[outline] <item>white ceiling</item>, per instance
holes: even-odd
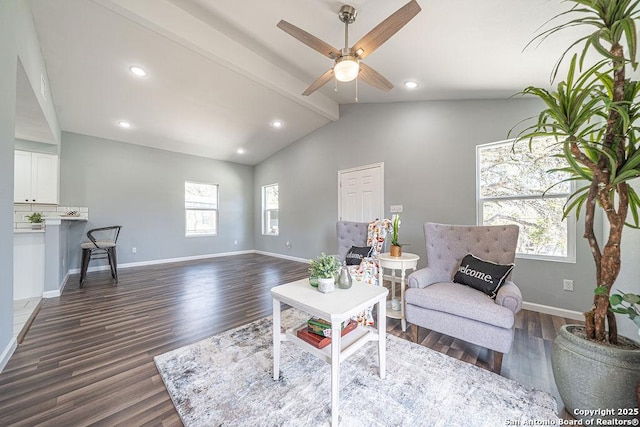
[[[344,2],[323,0],[30,0],[60,126],[63,130],[179,152],[253,165],[338,117],[339,104],[354,102],[355,82],[340,84],[336,93],[332,82],[307,98],[299,94],[331,66],[333,62],[275,27],[282,18],[340,49],[345,34],[336,12]],[[522,50],[542,23],[568,6],[560,0],[418,0],[423,11],[364,61],[396,85],[388,94],[359,83],[358,97],[361,103],[454,99],[506,98],[529,85],[548,86],[550,69],[576,33],[566,32],[537,47]],[[350,28],[350,45],[383,20],[408,0],[352,0],[348,3],[359,9],[357,20]],[[127,70],[133,64],[145,68],[149,76],[138,79]],[[420,86],[411,92],[402,85],[405,80],[416,80]],[[274,118],[285,122],[280,130],[268,126]],[[131,130],[117,127],[119,119],[133,123]]]

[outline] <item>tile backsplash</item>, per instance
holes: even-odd
[[[57,217],[72,216],[84,219],[88,219],[88,207],[74,207],[50,205],[32,204],[14,204],[14,229],[28,229],[32,228],[32,225],[26,217],[37,212],[41,213],[43,217]],[[75,216],[71,214],[75,212]]]

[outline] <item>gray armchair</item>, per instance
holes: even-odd
[[[337,254],[338,260],[342,263],[345,259],[346,254],[352,246],[360,246],[358,247],[366,246],[368,229],[368,223],[364,222],[341,221],[337,221],[336,225],[337,247],[338,251]]]
[[[493,350],[493,371],[499,374],[501,369],[503,354],[509,352],[513,343],[515,315],[521,310],[522,298],[520,290],[511,280],[511,273],[504,284],[498,291],[495,299],[488,297],[485,293],[461,284],[453,283],[452,279],[463,257],[470,253],[484,260],[500,264],[509,264],[514,262],[519,229],[516,225],[494,226],[465,226],[424,223],[427,267],[416,271],[409,276],[406,294],[406,320],[411,324],[414,338],[417,343],[420,326]]]

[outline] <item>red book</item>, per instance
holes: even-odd
[[[324,337],[308,331],[306,326],[296,331],[297,337],[314,346],[319,349],[321,349],[327,346],[331,343],[331,337]],[[341,336],[343,336],[349,332],[353,330],[358,326],[357,322],[351,320],[345,327],[342,331]]]

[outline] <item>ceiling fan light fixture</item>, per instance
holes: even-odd
[[[334,74],[336,79],[341,82],[349,82],[355,79],[359,72],[359,65],[357,61],[351,56],[346,56],[339,59],[336,63],[334,67]]]
[[[131,73],[139,77],[146,77],[147,75],[146,71],[141,67],[137,66],[130,66],[129,69]]]

